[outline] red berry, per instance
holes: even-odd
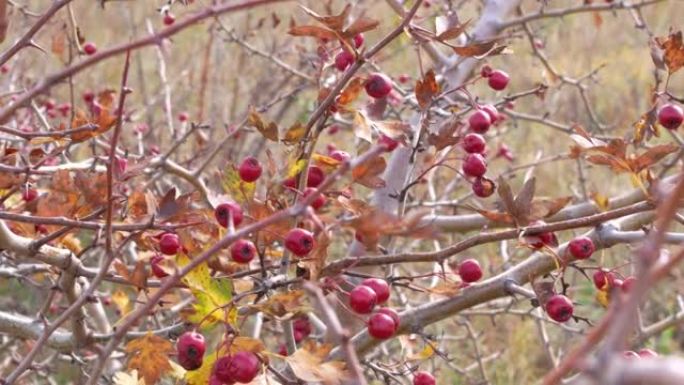
[[[2,64],[4,65],[0,66],[0,73],[5,74],[7,74],[9,72],[10,68],[7,64]]]
[[[295,228],[290,230],[287,234],[285,238],[284,244],[287,249],[295,255],[301,257],[306,255],[314,248],[315,244],[314,238],[312,233],[306,230],[299,228]]]
[[[232,202],[227,202],[219,205],[215,208],[214,213],[216,219],[219,224],[225,228],[229,227],[228,226],[230,216],[232,216],[233,223],[237,228],[243,220],[243,213],[242,209],[238,203]]]
[[[239,239],[231,245],[230,250],[232,260],[238,263],[245,264],[249,263],[255,256],[257,252],[255,245],[251,241],[243,239]]]
[[[257,180],[261,176],[262,172],[262,167],[259,161],[255,157],[251,157],[251,156],[244,159],[240,165],[238,169],[238,173],[241,179],[246,182],[253,182]]]
[[[332,124],[328,129],[328,134],[331,135],[335,135],[340,130],[340,126],[336,124]],[[328,143],[328,152],[331,152],[335,150],[330,150],[330,148],[334,148],[335,145],[331,143]]]
[[[47,227],[43,224],[35,224],[34,227],[35,232],[41,234],[46,234],[49,232]]]
[[[22,189],[22,198],[26,203],[31,202],[37,198],[38,196],[38,191],[35,189],[30,187],[26,187]]]
[[[623,353],[623,357],[627,359],[639,359],[641,358],[640,355],[633,351],[624,351]]]
[[[359,48],[363,45],[365,38],[364,40],[364,36],[362,33],[358,33],[360,34],[355,35],[353,39],[355,47],[358,48]]]
[[[179,251],[181,247],[180,240],[177,234],[171,233],[164,233],[161,237],[159,241],[159,247],[161,252],[166,255],[175,255]]]
[[[491,88],[498,91],[502,90],[506,88],[510,79],[509,75],[505,72],[500,70],[493,70],[488,79],[488,83]]]
[[[320,167],[314,165],[309,167],[307,177],[307,187],[318,187],[322,183],[325,178],[325,174]]]
[[[352,156],[348,153],[344,151],[339,150],[335,150],[331,152],[330,153],[330,157],[340,162],[344,162],[350,160]]]
[[[303,193],[304,198],[306,198],[313,194],[316,194],[316,198],[310,204],[313,209],[316,210],[320,209],[326,202],[326,198],[324,194],[319,193],[317,189],[311,187],[307,187],[304,191],[304,195]]]
[[[344,50],[335,56],[334,63],[337,70],[342,72],[351,66],[355,59],[354,54],[348,51]]]
[[[613,278],[613,280],[611,281],[609,281],[609,286],[612,288],[618,289],[622,289],[624,282],[622,279],[617,278]]]
[[[385,307],[378,309],[377,313],[381,313],[390,316],[393,320],[396,326],[396,328],[398,328],[400,324],[400,318],[398,314],[394,309],[386,307]]]
[[[299,343],[304,340],[307,336],[303,333],[301,331],[295,330],[294,329],[293,336],[296,343]]]
[[[482,135],[475,133],[468,133],[463,139],[462,146],[465,151],[469,153],[482,153],[485,151],[486,143],[484,138]]]
[[[377,278],[369,278],[362,281],[361,285],[366,286],[372,289],[376,293],[377,299],[377,304],[383,304],[389,299],[390,295],[390,288],[388,284],[385,280]]]
[[[307,337],[311,334],[312,330],[312,327],[308,317],[301,317],[294,320],[293,324],[293,328],[295,332],[299,332],[305,336],[303,337]]]
[[[411,77],[407,74],[401,74],[398,78],[399,83],[405,84],[409,82],[410,78]]]
[[[571,255],[576,259],[581,259],[581,260],[589,258],[593,253],[595,251],[595,247],[593,242],[590,238],[583,236],[576,238],[569,242],[568,249]]]
[[[83,49],[86,55],[92,55],[96,53],[97,52],[97,48],[95,44],[91,42],[88,42],[83,45]]]
[[[287,348],[286,344],[282,343],[281,343],[278,348],[278,354],[282,356],[288,356]]]
[[[624,293],[629,293],[636,283],[637,279],[633,276],[629,276],[631,277],[628,277],[622,282],[621,289]]]
[[[195,370],[201,367],[203,360],[203,356],[205,352],[205,341],[203,335],[193,331],[182,333],[182,335],[177,340],[176,346],[179,364],[186,370]]]
[[[85,91],[82,96],[83,100],[87,103],[91,103],[93,102],[95,98],[95,94],[91,91]]]
[[[478,154],[468,154],[463,162],[462,167],[462,172],[468,176],[475,177],[481,177],[486,173],[487,169],[487,165],[486,161],[482,155]]]
[[[45,110],[49,111],[55,108],[56,104],[57,103],[53,100],[55,99],[48,99],[44,102],[43,107],[44,105]]]
[[[491,123],[493,124],[497,122],[500,118],[498,111],[496,107],[490,104],[488,104],[480,107],[480,109],[484,111],[489,115]]]
[[[493,71],[492,67],[489,65],[486,64],[481,67],[480,74],[482,77],[487,78],[490,76]]]
[[[681,125],[684,120],[684,110],[680,107],[676,105],[672,104],[665,104],[658,112],[658,120],[661,125],[668,129],[672,130],[677,129]]]
[[[642,358],[647,358],[658,357],[658,353],[651,349],[646,348],[642,348],[644,349],[639,350],[638,355]]]
[[[545,246],[554,247],[558,245],[558,242],[555,233],[551,232],[543,232],[535,235],[529,235],[524,237],[527,244],[531,247],[535,249],[540,249]],[[544,221],[538,220],[531,223],[530,222],[530,226],[542,226],[546,224]]]
[[[593,275],[592,279],[596,288],[600,290],[606,290],[613,286],[614,282],[616,278],[613,273],[605,269],[598,269]]]
[[[352,290],[349,294],[349,303],[351,308],[357,313],[362,314],[366,314],[371,313],[373,309],[377,302],[377,295],[375,291],[369,287],[363,285],[359,285]]]
[[[261,367],[261,363],[258,357],[254,353],[247,351],[240,351],[231,356],[223,356],[216,361],[213,368],[213,373],[217,378],[225,383],[249,383],[256,377]]]
[[[58,111],[62,114],[62,116],[66,117],[71,109],[71,104],[67,103],[62,103],[57,107]]]
[[[482,198],[486,198],[490,196],[495,192],[496,188],[495,183],[491,180],[487,178],[483,177],[479,177],[474,180],[472,186],[472,190],[475,195]]]
[[[479,133],[483,133],[487,132],[491,125],[491,120],[490,116],[486,111],[479,109],[470,116],[468,121],[470,129],[474,132]]]
[[[459,264],[458,269],[458,274],[464,282],[470,283],[475,282],[482,278],[483,274],[482,270],[478,261],[474,259],[467,259]]]
[[[158,278],[163,278],[168,276],[169,275],[161,266],[161,264],[164,259],[164,257],[160,254],[156,254],[150,259],[151,270],[154,276]]]
[[[367,94],[372,97],[377,99],[386,97],[392,91],[392,87],[391,80],[385,74],[379,73],[372,73],[369,77],[365,84],[365,89]]]
[[[430,373],[426,371],[419,371],[414,373],[413,384],[414,385],[435,385],[436,381],[433,375]]]
[[[382,134],[379,139],[378,143],[382,146],[384,146],[387,152],[391,152],[398,147],[399,143],[400,142],[384,134]]]
[[[176,20],[173,14],[166,12],[163,18],[163,21],[164,25],[170,26],[170,25],[174,24],[175,20]]]
[[[178,115],[178,119],[180,122],[184,122],[188,121],[189,117],[189,114],[186,112],[182,112]]]
[[[397,325],[391,316],[383,313],[375,313],[369,318],[368,323],[368,333],[374,338],[384,340],[392,337],[397,329]]]
[[[566,322],[572,317],[574,309],[573,305],[569,298],[563,295],[559,294],[555,294],[547,301],[545,305],[545,309],[550,318],[558,322]]]

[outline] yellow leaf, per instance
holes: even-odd
[[[119,289],[111,295],[111,299],[119,311],[122,316],[128,313],[131,309],[130,299],[126,293]]]
[[[343,383],[347,376],[344,362],[337,361],[323,362],[323,357],[304,348],[297,350],[294,354],[285,358],[297,378],[307,383],[316,383],[320,382],[326,385],[337,385]]]
[[[170,372],[168,373],[171,378],[179,379],[180,380],[184,379],[185,375],[186,375],[187,371],[173,360],[169,360],[169,363],[171,367],[172,368]]]
[[[434,355],[434,350],[431,345],[427,344],[420,352],[413,354],[409,355],[406,359],[411,360],[421,361],[426,360],[430,358]]]
[[[357,137],[366,141],[373,144],[372,132],[369,124],[367,119],[365,115],[359,112],[356,112],[354,118],[353,123],[353,127],[354,133]]]
[[[303,139],[306,132],[306,127],[298,121],[288,129],[284,136],[283,141],[288,144],[292,144],[297,143]]]
[[[300,159],[290,166],[289,167],[287,171],[287,178],[289,178],[294,177],[302,172],[307,163],[305,159]]]
[[[277,125],[273,122],[264,122],[260,115],[254,107],[251,107],[249,112],[248,119],[248,125],[254,127],[267,139],[274,141],[278,141],[278,129]]]
[[[607,308],[609,304],[610,300],[610,294],[609,289],[607,290],[598,290],[596,293],[596,299],[599,304],[605,308]]]
[[[146,384],[152,385],[157,383],[161,376],[173,369],[169,363],[168,355],[175,351],[172,343],[167,340],[148,332],[144,337],[138,338],[128,342],[125,349],[129,356],[128,363],[128,369],[135,369],[141,374],[144,379]]]
[[[254,183],[248,183],[243,181],[234,167],[227,167],[224,174],[222,182],[224,190],[227,193],[238,203],[243,203],[253,200],[256,184]]]
[[[321,154],[316,153],[312,155],[312,160],[317,163],[327,166],[333,167],[337,167],[340,163],[338,160]]]
[[[138,378],[138,370],[131,370],[130,374],[123,371],[116,372],[113,377],[113,385],[145,385],[144,379]]]
[[[208,327],[220,322],[225,322],[235,326],[237,319],[237,308],[231,304],[233,288],[231,280],[215,278],[211,276],[207,263],[202,263],[185,276],[182,280],[192,292],[196,299],[191,311],[184,313],[188,321],[194,323],[199,324],[203,327]],[[177,257],[177,263],[181,268],[190,262],[187,256],[180,254]]]
[[[202,365],[199,369],[191,371],[187,371],[185,374],[185,380],[188,385],[207,385],[212,372],[213,366],[218,357],[226,354],[226,349],[222,348],[217,352],[213,352],[205,354]]]

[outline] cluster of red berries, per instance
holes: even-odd
[[[668,103],[661,107],[658,112],[658,122],[664,127],[671,130],[675,130],[681,125],[684,120],[684,110],[680,106],[673,104]]]
[[[334,61],[335,68],[339,71],[343,72],[344,71],[351,66],[355,59],[355,57],[353,53],[349,51],[346,47],[342,46],[340,52],[335,56]],[[358,49],[362,46],[365,40],[363,34],[356,34],[353,39],[354,47]]]
[[[387,302],[390,297],[390,289],[389,284],[385,280],[377,278],[368,278],[355,287],[349,294],[349,304],[351,309],[355,312],[361,314],[368,314],[372,313],[377,305],[381,305]],[[373,337],[377,339],[387,339],[392,337],[396,332],[400,323],[400,319],[396,311],[387,307],[382,307],[370,316],[367,323],[368,332]]]
[[[614,272],[604,268],[599,269],[593,274],[592,279],[594,285],[598,290],[605,291],[610,291],[614,289],[619,290],[626,294],[630,292],[636,282],[636,277],[632,276],[622,279]]]
[[[526,244],[532,248],[537,250],[541,249],[545,247],[554,247],[558,246],[558,240],[554,232],[543,232],[533,235],[527,235],[524,237]],[[542,226],[547,223],[541,220],[531,222],[529,226]]]
[[[50,118],[55,118],[58,116],[58,112],[63,117],[67,117],[71,109],[71,104],[67,102],[62,103],[58,105],[57,104],[54,99],[48,99],[44,101],[43,106],[46,112],[46,115]]]

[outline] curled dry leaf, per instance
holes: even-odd
[[[248,314],[254,314],[258,312],[263,312],[266,314],[278,319],[284,319],[297,314],[302,313],[309,309],[309,305],[304,300],[306,296],[303,290],[294,290],[287,292],[281,292],[271,296],[265,301],[249,305]]]
[[[659,47],[664,50],[663,59],[667,67],[670,74],[671,74],[679,70],[684,64],[684,46],[681,31],[671,33],[668,37],[656,37],[656,41]]]
[[[386,167],[386,162],[384,158],[380,157],[376,157],[371,160],[352,169],[352,178],[354,182],[372,189],[381,188],[385,186],[385,182],[379,175],[383,173]]]
[[[348,375],[345,369],[345,363],[340,361],[335,361],[323,362],[330,349],[328,346],[316,347],[310,344],[307,344],[285,359],[288,364],[297,378],[307,383],[321,383],[325,385],[338,385],[343,384]]]
[[[273,141],[278,141],[278,126],[274,122],[270,121],[264,121],[262,117],[254,107],[250,107],[247,123],[249,127],[250,126],[255,128],[267,139]]]
[[[421,109],[425,109],[429,107],[433,99],[440,91],[440,87],[436,80],[434,70],[429,70],[424,76],[422,80],[417,80],[415,88],[415,94],[419,105]]]

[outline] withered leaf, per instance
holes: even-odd
[[[339,105],[345,106],[351,103],[358,98],[364,88],[365,80],[359,77],[356,77],[350,81],[340,93],[335,102]]]
[[[258,112],[254,107],[250,107],[248,118],[248,125],[253,127],[257,129],[266,139],[273,141],[278,141],[278,129],[277,125],[273,122],[264,122],[264,121]]]
[[[350,13],[351,9],[351,5],[347,4],[341,13],[337,15],[320,15],[314,11],[302,5],[299,6],[310,16],[330,29],[336,31],[342,31],[345,24],[346,20]]]
[[[367,118],[364,113],[357,111],[354,115],[353,124],[353,128],[355,136],[368,142],[371,143],[373,142],[372,132],[371,128]]]
[[[429,107],[431,103],[433,98],[440,92],[440,87],[436,80],[434,70],[429,70],[424,76],[422,80],[417,80],[415,88],[415,94],[419,105],[421,109],[425,109]]]
[[[532,221],[540,219],[549,217],[555,214],[565,207],[569,203],[570,203],[573,197],[560,197],[558,198],[537,198],[532,201],[530,205],[529,220]]]
[[[344,31],[343,36],[348,37],[352,37],[360,33],[366,32],[375,29],[379,25],[379,21],[377,20],[365,17],[360,17],[352,22]]]
[[[452,27],[444,31],[438,33],[437,37],[436,35],[437,40],[444,41],[456,38],[460,36],[465,31],[471,20],[467,20],[467,21],[461,24]]]
[[[315,26],[311,25],[301,25],[299,26],[293,26],[289,29],[288,34],[295,36],[305,36],[314,37],[318,39],[334,40],[338,37],[335,32],[328,29],[324,27]]]
[[[632,172],[639,172],[647,168],[656,163],[662,159],[666,156],[678,150],[679,146],[672,144],[666,144],[662,145],[659,145],[652,147],[632,161]]]
[[[289,127],[284,136],[283,141],[287,144],[294,144],[300,142],[304,137],[306,133],[306,128],[301,122],[297,122],[290,127]]]
[[[497,41],[487,41],[489,42],[474,43],[470,45],[464,46],[452,46],[453,51],[460,56],[465,57],[481,56],[486,54],[495,47]]]
[[[656,40],[660,48],[664,50],[664,54],[663,58],[670,74],[671,74],[679,70],[684,64],[684,47],[681,30],[670,34],[667,38],[661,37],[657,37]]]
[[[386,162],[384,158],[380,157],[376,157],[369,161],[356,167],[352,171],[352,175],[353,181],[362,185],[373,189],[380,188],[385,186],[385,181],[378,176],[383,173],[386,167]]]
[[[128,354],[128,368],[137,370],[145,380],[145,384],[156,384],[159,380],[161,376],[172,369],[169,363],[169,357],[175,350],[171,342],[158,336],[155,336],[150,332],[146,335],[128,342],[125,349]]]

